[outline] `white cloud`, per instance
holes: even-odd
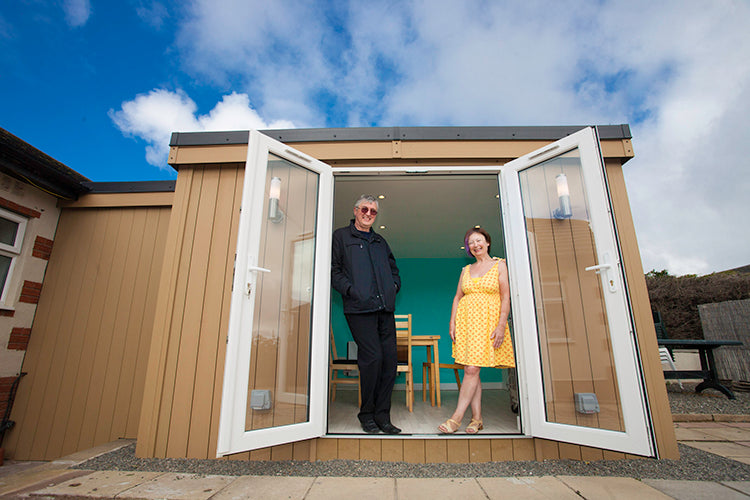
[[[179,25],[175,47],[183,68],[197,84],[238,90],[255,105],[222,103],[269,120],[287,119],[301,126],[632,124],[636,157],[624,167],[645,270],[666,268],[675,273],[703,273],[747,264],[750,232],[737,229],[738,214],[747,213],[750,205],[745,195],[750,180],[744,145],[750,133],[746,118],[750,104],[750,4],[740,0],[608,1],[584,6],[576,1],[489,2],[485,0],[312,3],[301,0],[278,2],[229,0],[194,0]],[[193,102],[174,92],[170,97],[194,116]],[[203,120],[222,115],[221,103]]]
[[[136,14],[145,22],[157,30],[161,29],[166,19],[169,18],[169,13],[166,7],[161,2],[153,2],[147,5],[141,5],[136,8]]]
[[[110,110],[109,115],[119,129],[128,136],[136,137],[143,140],[148,144],[146,148],[146,158],[149,163],[163,169],[167,169],[167,160],[170,139],[172,132],[216,131],[279,128],[294,128],[292,122],[280,120],[269,123],[263,120],[251,106],[247,95],[234,93],[227,95],[206,115],[196,115],[197,105],[182,91],[173,92],[162,89],[155,89],[146,94],[138,95],[135,99],[123,103],[119,111]]]
[[[86,24],[91,14],[91,6],[89,0],[64,0],[62,5],[65,15],[66,22],[72,27],[79,27]]]

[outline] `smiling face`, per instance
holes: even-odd
[[[364,200],[363,200],[358,207],[355,207],[353,211],[355,218],[355,226],[358,230],[366,232],[370,231],[372,225],[375,221],[378,208],[376,203]]]
[[[477,232],[472,232],[467,239],[467,244],[469,249],[474,257],[477,258],[480,256],[489,252],[489,245],[484,235]]]

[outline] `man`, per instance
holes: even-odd
[[[354,218],[348,226],[336,230],[333,235],[332,256],[332,287],[342,295],[344,314],[358,348],[358,360],[362,402],[358,416],[363,430],[368,433],[379,433],[396,434],[402,432],[390,420],[391,396],[397,372],[396,334],[394,317],[395,299],[401,283],[395,259],[385,239],[371,229],[380,207],[378,201],[372,195],[362,195],[354,205]]]

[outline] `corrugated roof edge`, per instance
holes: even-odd
[[[174,192],[176,181],[172,180],[169,181],[140,181],[118,182],[82,182],[81,184],[88,188],[92,194],[119,193],[137,193],[160,192]]]
[[[496,126],[478,127],[392,127],[293,129],[261,130],[265,135],[285,143],[345,141],[440,140],[558,140],[580,130],[587,126],[522,126],[514,127]],[[171,137],[170,146],[185,146],[243,144],[248,143],[248,131],[223,131],[219,132],[174,132]],[[628,124],[596,126],[600,139],[628,139],[633,138]]]

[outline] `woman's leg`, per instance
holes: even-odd
[[[470,405],[472,412],[472,418],[475,420],[482,421],[481,410],[481,400],[482,392],[481,381],[477,375],[478,382],[477,386],[472,399]]]
[[[456,409],[451,418],[455,421],[460,423],[464,416],[466,410],[471,403],[473,409],[473,401],[479,388],[479,396],[481,399],[481,384],[479,376],[480,372],[480,367],[474,366],[464,366],[464,377],[462,382]]]

